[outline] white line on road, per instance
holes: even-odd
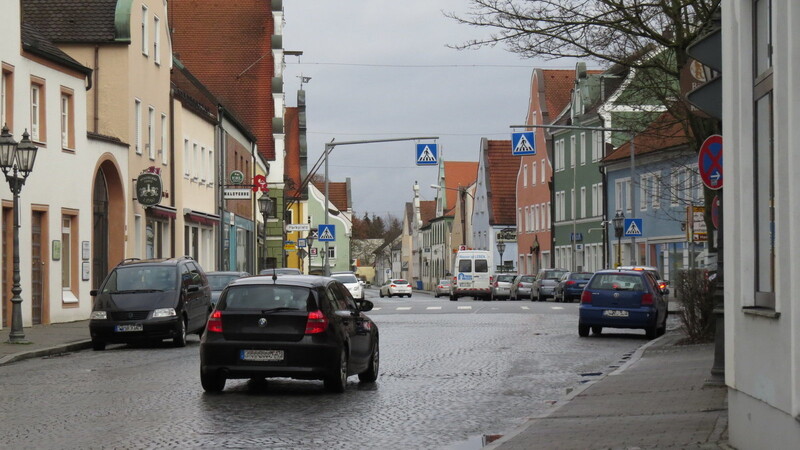
[[[521,309],[525,310],[529,310],[531,308],[527,306],[521,306]]]
[[[460,306],[456,309],[463,310],[469,310],[473,308],[470,306]]]
[[[409,307],[397,307],[396,310],[401,311],[410,310],[413,308]]]
[[[443,308],[440,306],[430,306],[425,309],[429,310],[440,310]]]
[[[551,309],[556,310],[562,310],[565,308],[558,306],[553,306],[555,307],[551,307]]]
[[[372,311],[376,311],[381,309],[381,307],[376,307],[372,309]]]

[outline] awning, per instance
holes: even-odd
[[[197,211],[186,208],[184,208],[184,216],[185,220],[209,226],[214,226],[218,224],[220,219],[218,215],[210,214]]]
[[[147,213],[152,216],[166,218],[171,219],[175,219],[177,215],[176,208],[167,206],[158,205],[154,205],[147,208]]]

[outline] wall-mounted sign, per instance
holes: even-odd
[[[142,173],[137,177],[136,186],[137,199],[140,204],[145,207],[158,205],[162,197],[163,188],[161,178],[159,175],[152,173]]]
[[[231,184],[239,185],[243,183],[244,181],[244,175],[243,171],[235,170],[230,173],[230,180]]]
[[[286,227],[286,231],[289,232],[306,231],[310,231],[310,224],[287,224]]]
[[[252,190],[244,188],[233,189],[229,189],[225,188],[224,191],[224,199],[233,200],[250,199],[252,194]]]
[[[496,234],[496,238],[497,242],[516,242],[517,238],[516,230],[512,228],[508,228],[500,230]]]

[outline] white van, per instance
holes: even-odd
[[[493,267],[491,252],[484,250],[461,250],[456,254],[450,290],[450,301],[456,301],[460,297],[468,296],[479,297],[486,299],[490,298],[493,275],[491,271]]]

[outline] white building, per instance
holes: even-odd
[[[731,0],[722,3],[724,174],[723,215],[724,225],[725,341],[725,381],[728,387],[729,437],[731,445],[739,449],[795,449],[800,445],[800,283],[797,271],[800,266],[800,183],[800,126],[800,89],[796,88],[800,66],[800,32],[794,28],[800,21],[800,2],[772,0]]]

